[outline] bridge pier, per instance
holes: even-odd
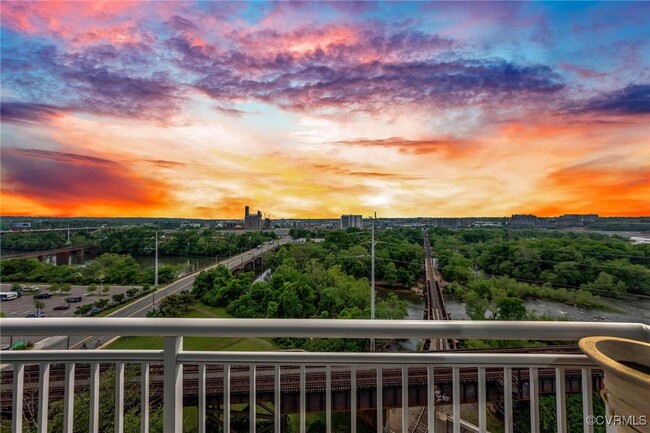
[[[62,252],[60,252],[56,253],[56,264],[57,266],[61,266],[66,264],[70,264],[70,252],[66,251]]]

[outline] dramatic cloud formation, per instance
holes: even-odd
[[[384,216],[463,215],[505,215],[515,212],[538,212],[545,215],[569,212],[596,212],[605,215],[640,215],[650,213],[642,197],[648,192],[650,88],[650,4],[644,3],[403,2],[399,3],[351,2],[42,2],[3,1],[1,21],[2,214],[201,216],[207,218],[239,216],[246,203],[281,217],[329,217],[351,212],[366,213],[376,210]]]
[[[631,115],[650,114],[650,84],[644,85],[630,85],[618,91],[612,92],[606,94],[592,99],[587,102],[581,107],[583,111],[617,115]]]
[[[148,213],[148,209],[163,205],[168,198],[165,193],[165,185],[158,181],[144,178],[133,172],[125,170],[124,166],[108,160],[88,156],[34,149],[9,149],[3,149],[2,162],[2,177],[3,189],[14,195],[26,197],[39,205],[61,209],[56,215],[80,215],[84,212],[101,210],[115,216],[131,209]]]

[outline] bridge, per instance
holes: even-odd
[[[34,251],[2,256],[1,259],[26,258],[36,258],[43,263],[47,257],[56,256],[56,265],[67,265],[71,264],[71,257],[74,255],[79,255],[83,256],[86,252],[96,252],[98,249],[97,245],[87,244],[86,245],[68,246],[52,250]]]
[[[572,322],[416,321],[287,319],[139,319],[89,318],[85,319],[2,319],[3,333],[10,335],[41,335],[48,332],[64,335],[148,335],[164,337],[164,350],[127,350],[11,351],[3,354],[3,362],[11,364],[13,374],[2,383],[3,394],[11,392],[12,432],[22,431],[22,414],[32,410],[39,431],[47,431],[49,398],[63,398],[63,423],[65,432],[71,432],[74,411],[90,411],[89,432],[98,432],[99,377],[107,365],[114,369],[115,432],[123,433],[125,374],[127,364],[137,364],[141,372],[133,384],[140,385],[140,409],[143,432],[149,432],[149,415],[152,408],[163,407],[165,433],[183,431],[183,405],[197,405],[199,433],[206,433],[208,424],[223,423],[224,432],[242,432],[232,425],[234,417],[270,422],[274,432],[281,432],[283,415],[298,412],[301,433],[306,433],[308,411],[324,411],[328,433],[332,431],[332,413],[349,410],[353,433],[361,422],[376,426],[376,431],[382,431],[390,409],[397,407],[406,415],[413,406],[425,407],[428,425],[434,425],[437,410],[445,406],[451,412],[449,423],[455,433],[461,432],[460,406],[465,402],[478,402],[479,428],[485,432],[487,403],[493,399],[503,402],[505,430],[513,432],[512,412],[517,400],[529,400],[531,407],[531,430],[539,432],[539,396],[549,392],[557,397],[557,431],[566,433],[566,394],[579,389],[582,395],[584,417],[593,414],[592,392],[599,387],[597,366],[582,354],[432,352],[400,353],[214,352],[183,351],[183,336],[208,337],[351,338],[522,339],[574,341],[586,336],[607,335],[646,341],[650,340],[650,327],[640,324]],[[75,393],[77,389],[89,389],[89,406],[76,407]],[[411,431],[409,417],[403,416],[399,422],[402,432]],[[256,432],[256,422],[247,422],[246,431]],[[65,364],[63,373],[58,370],[55,364]],[[585,433],[591,427],[585,421]]]

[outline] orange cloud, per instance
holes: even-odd
[[[567,213],[595,213],[605,216],[650,216],[650,171],[643,167],[615,170],[610,168],[594,166],[584,166],[582,167],[572,167],[556,170],[547,177],[548,184],[545,188],[556,193],[558,198],[552,203],[538,207],[531,212],[541,216],[552,216]]]
[[[49,209],[48,213],[63,216],[85,215],[90,216],[156,215],[174,206],[169,196],[169,186],[159,180],[144,177],[132,170],[127,165],[100,158],[82,155],[33,149],[3,149],[2,166],[2,176],[3,214],[8,214],[41,212],[41,209]]]

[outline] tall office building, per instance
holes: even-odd
[[[341,229],[345,229],[353,227],[356,228],[362,228],[363,220],[362,215],[353,215],[341,215]]]

